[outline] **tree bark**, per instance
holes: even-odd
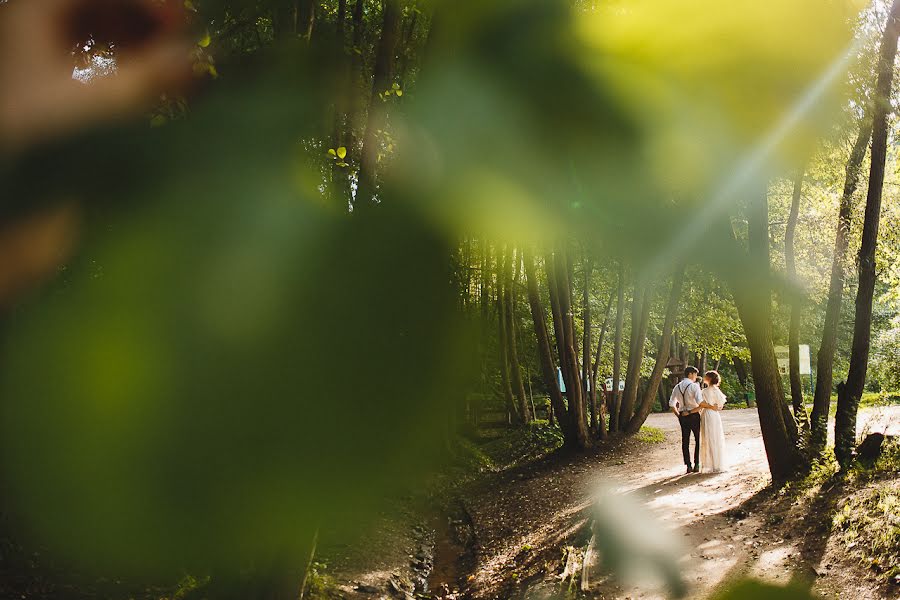
[[[862,236],[858,265],[858,283],[854,329],[849,370],[846,385],[839,387],[838,392],[835,428],[835,455],[843,470],[849,466],[856,440],[856,425],[858,406],[864,389],[870,345],[872,310],[876,272],[875,262],[885,168],[888,131],[888,118],[891,111],[890,99],[893,81],[894,65],[900,32],[900,0],[895,0],[890,11],[879,55],[878,73],[874,95],[873,124],[870,169]]]
[[[551,304],[556,304],[553,309],[555,329],[561,369],[565,385],[568,404],[567,411],[567,423],[569,446],[576,449],[583,449],[589,447],[589,437],[584,416],[578,358],[574,342],[574,323],[571,304],[571,286],[568,274],[568,265],[563,244],[559,244],[556,251],[548,262],[548,276],[551,292]]]
[[[799,345],[800,321],[802,306],[801,296],[797,295],[790,300],[791,307],[789,329],[789,376],[790,388],[794,418],[800,430],[808,430],[809,424],[803,401],[803,394],[799,360]],[[786,268],[786,273],[789,285],[794,285],[797,279],[795,257],[795,235],[799,215],[799,211],[805,167],[801,167],[798,171],[794,184],[790,212],[786,227],[784,253]]]
[[[566,433],[566,407],[557,380],[557,374],[550,346],[549,336],[546,324],[546,316],[541,302],[533,258],[527,249],[523,249],[523,254],[527,292],[537,343],[538,355],[542,376],[550,398],[552,411],[558,419],[562,430]]]
[[[598,392],[598,375],[602,349],[606,334],[608,329],[614,294],[611,292],[604,311],[604,318],[598,340],[595,358],[591,373],[591,403],[598,415],[598,423],[596,431],[600,439],[606,439],[607,435],[607,430],[605,422],[606,404],[606,392],[604,384],[604,396],[602,402],[598,402],[597,396]]]
[[[373,204],[377,187],[376,176],[380,143],[378,132],[386,127],[386,107],[381,94],[389,89],[393,75],[396,49],[399,38],[402,13],[401,0],[385,0],[384,4],[382,32],[377,49],[373,70],[372,87],[369,102],[358,175],[358,186],[355,207],[365,210]]]
[[[775,354],[772,335],[768,219],[767,185],[763,184],[759,193],[752,198],[748,210],[748,236],[749,255],[754,270],[749,273],[728,273],[732,283],[735,302],[744,329],[751,355],[751,366],[762,434],[770,471],[774,481],[783,481],[795,475],[802,466],[802,457],[797,446],[797,433],[796,424],[786,405],[784,392]]]
[[[515,282],[518,277],[518,265],[516,269],[517,277],[513,279],[511,262],[519,260],[514,247],[510,247],[506,263],[505,282],[505,303],[506,311],[505,316],[507,323],[506,328],[507,334],[509,366],[512,387],[517,403],[517,412],[519,424],[528,424],[531,420],[531,413],[522,378],[518,355],[515,321],[515,316],[517,301],[517,295],[515,291]]]
[[[630,349],[623,396],[619,414],[619,429],[624,432],[633,416],[640,387],[640,375],[649,320],[649,314],[652,298],[649,283],[636,280],[634,296],[632,304],[632,320]]]
[[[732,363],[734,364],[737,377],[741,386],[746,390],[748,390],[748,386],[747,369],[746,365],[742,359],[738,357],[732,357]]]
[[[316,0],[300,0],[297,9],[297,29],[301,36],[308,43],[310,42],[314,27],[316,16]]]
[[[510,362],[508,352],[509,347],[506,312],[506,294],[505,275],[508,258],[505,250],[503,250],[500,259],[500,268],[498,274],[498,291],[496,303],[497,307],[499,336],[498,337],[499,355],[502,392],[507,410],[514,420],[518,422],[517,407],[514,398],[509,367]]]
[[[670,355],[672,334],[677,316],[684,279],[685,268],[682,264],[677,270],[673,277],[672,286],[666,310],[656,361],[646,389],[636,412],[625,428],[625,434],[633,434],[638,432],[650,413]]]
[[[273,34],[275,40],[282,41],[287,39],[296,34],[297,28],[297,4],[296,0],[279,0],[273,10],[272,18]]]
[[[613,381],[612,404],[610,408],[609,432],[613,433],[619,430],[618,424],[621,401],[621,393],[619,384],[621,376],[621,366],[624,323],[625,287],[625,279],[624,264],[620,262],[619,267],[617,293],[616,321],[614,339],[613,366]]]
[[[833,383],[833,365],[837,342],[839,320],[841,311],[845,272],[853,205],[853,197],[858,186],[860,172],[866,153],[872,130],[871,119],[863,117],[857,137],[851,151],[845,172],[845,181],[839,208],[837,231],[835,237],[830,283],[821,342],[817,356],[816,380],[811,418],[811,429],[810,444],[812,451],[819,454],[826,444],[828,419]]]
[[[591,431],[596,431],[598,419],[595,389],[591,385],[591,351],[592,347],[590,302],[589,297],[591,273],[594,265],[585,251],[583,270],[584,278],[582,292],[582,307],[583,329],[582,352],[582,392],[588,400],[588,404],[590,416],[589,426]]]

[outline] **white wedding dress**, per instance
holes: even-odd
[[[703,409],[701,415],[700,452],[701,473],[716,473],[724,471],[726,467],[725,460],[725,443],[723,426],[719,411],[708,409]],[[726,401],[726,397],[717,386],[709,386],[702,391],[702,398],[707,404],[715,406],[720,409],[724,407]]]

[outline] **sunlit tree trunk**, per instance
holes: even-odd
[[[869,178],[861,245],[858,262],[858,283],[854,329],[849,370],[846,384],[838,388],[837,408],[835,428],[835,454],[843,469],[849,465],[856,440],[856,425],[858,406],[864,389],[869,353],[873,299],[876,276],[875,263],[885,169],[888,134],[888,118],[891,111],[890,99],[893,81],[894,65],[900,31],[900,0],[895,0],[890,11],[879,55],[878,74],[874,95],[872,140]]]
[[[316,18],[316,0],[300,0],[297,7],[297,28],[298,32],[307,42],[311,41],[313,31]]]
[[[768,218],[768,202],[765,184],[759,192],[752,198],[748,210],[748,247],[753,270],[750,274],[729,273],[733,288],[735,302],[744,329],[751,355],[751,367],[756,394],[761,430],[770,470],[773,480],[782,481],[794,476],[803,465],[802,457],[797,446],[797,428],[792,415],[787,407],[772,338]]]
[[[624,264],[620,262],[618,274],[616,315],[614,341],[613,362],[613,390],[611,397],[609,428],[610,433],[618,432],[619,415],[621,403],[621,392],[619,388],[619,383],[621,376],[621,367],[624,319],[625,297],[625,279]]]
[[[574,322],[571,303],[571,285],[568,274],[568,265],[563,244],[558,244],[556,251],[547,260],[548,280],[553,308],[554,326],[559,354],[560,365],[567,395],[567,429],[569,446],[579,449],[586,448],[589,444],[589,437],[583,407],[584,407],[577,354],[574,342]]]
[[[619,409],[619,429],[624,431],[633,417],[640,386],[640,375],[644,352],[643,351],[648,328],[650,307],[652,303],[652,295],[649,284],[636,279],[634,297],[632,303],[632,319],[630,349],[624,389],[621,405]]]
[[[789,380],[794,417],[800,429],[808,429],[809,425],[803,401],[802,382],[800,372],[799,340],[802,299],[799,294],[790,299],[791,307],[789,329]],[[787,278],[790,285],[795,285],[797,280],[795,258],[795,236],[798,219],[804,174],[804,169],[802,166],[798,171],[794,184],[790,212],[786,227],[784,253]]]
[[[563,431],[567,433],[566,414],[566,407],[558,385],[556,369],[554,364],[546,322],[546,318],[540,297],[533,257],[528,250],[524,249],[523,254],[527,292],[537,343],[538,356],[544,383],[550,397],[552,411],[556,416]]]
[[[811,437],[810,442],[812,450],[817,453],[824,448],[827,437],[827,428],[833,382],[833,365],[837,342],[839,320],[841,311],[845,272],[853,205],[853,198],[858,186],[860,173],[871,135],[871,121],[867,116],[862,119],[857,137],[851,151],[846,168],[844,186],[839,208],[837,231],[835,237],[830,283],[821,342],[817,355],[816,380],[811,418]]]
[[[626,433],[633,434],[638,432],[650,413],[670,355],[672,334],[677,316],[684,279],[685,268],[682,264],[677,270],[674,276],[665,314],[661,337],[655,364],[646,389],[637,410],[625,429]]]

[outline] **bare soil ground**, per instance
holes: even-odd
[[[575,569],[591,539],[589,520],[600,490],[634,499],[660,521],[658,525],[643,523],[645,535],[678,538],[681,546],[673,545],[690,598],[706,598],[735,577],[748,576],[776,582],[804,582],[825,597],[873,599],[898,597],[898,589],[881,586],[830,538],[832,516],[840,499],[840,491],[817,498],[797,498],[771,489],[756,409],[742,409],[722,412],[730,465],[726,474],[684,474],[680,449],[680,432],[675,418],[668,414],[652,414],[647,424],[664,431],[665,441],[653,443],[631,440],[616,449],[602,447],[590,455],[566,458],[558,456],[490,478],[466,494],[465,507],[473,527],[475,568],[461,586],[458,597],[505,598],[532,596],[535,590],[559,587],[560,577]],[[584,570],[590,584],[584,592],[589,598],[668,598],[668,590],[652,580],[624,584],[608,576],[599,565]],[[860,416],[860,429],[900,434],[900,407],[864,410]]]

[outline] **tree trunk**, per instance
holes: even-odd
[[[557,382],[557,374],[551,350],[545,315],[538,288],[533,257],[527,249],[523,249],[523,254],[527,291],[537,343],[538,357],[544,382],[550,396],[552,414],[555,414],[565,435],[567,430],[565,404]]]
[[[658,398],[660,402],[660,407],[662,412],[669,412],[668,400],[662,386],[660,384],[657,388],[657,392]]]
[[[620,262],[618,277],[616,319],[614,341],[613,364],[613,381],[612,404],[610,408],[609,432],[613,433],[619,430],[618,424],[621,401],[621,393],[619,384],[621,376],[621,368],[623,333],[624,326],[625,282],[624,264]]]
[[[597,397],[598,391],[598,374],[602,350],[605,337],[608,329],[613,298],[613,293],[611,292],[604,311],[604,318],[598,340],[595,358],[591,373],[591,402],[594,409],[598,414],[598,421],[597,434],[600,439],[606,439],[607,435],[607,431],[605,422],[606,404],[606,392],[604,384],[604,392],[603,401],[598,403]]]
[[[395,53],[399,37],[402,13],[401,0],[385,0],[382,31],[377,50],[373,70],[372,89],[369,102],[358,176],[358,185],[355,206],[364,210],[371,206],[374,201],[377,187],[376,176],[380,143],[378,132],[386,127],[386,107],[381,95],[390,88],[393,75]]]
[[[567,425],[570,437],[569,446],[578,449],[585,449],[590,443],[584,416],[578,358],[574,343],[574,323],[570,301],[572,296],[564,245],[560,244],[554,254],[548,261],[548,276],[551,292],[551,304],[555,305],[553,309],[555,329],[561,369],[565,385],[568,404],[567,417]]]
[[[591,431],[596,431],[598,420],[596,396],[595,391],[591,383],[591,351],[592,347],[591,328],[591,318],[589,294],[591,274],[593,267],[592,263],[585,250],[584,265],[583,263],[584,277],[582,295],[583,336],[582,345],[582,381],[583,387],[582,392],[588,400],[590,419],[589,426]]]
[[[528,400],[523,383],[519,361],[516,335],[515,316],[517,301],[514,284],[518,278],[519,267],[516,267],[517,278],[513,279],[511,261],[520,261],[515,249],[511,247],[506,262],[505,283],[507,334],[509,366],[510,371],[512,388],[516,398],[518,419],[520,424],[526,424],[531,421],[531,417]]]
[[[499,335],[498,340],[502,392],[507,412],[518,422],[517,407],[514,398],[509,367],[510,362],[508,353],[509,345],[508,322],[506,316],[506,294],[505,275],[508,258],[505,249],[500,256],[500,268],[498,274],[497,310]]]
[[[633,416],[640,388],[640,375],[649,320],[649,314],[652,297],[649,284],[641,281],[635,281],[635,287],[634,298],[632,304],[632,320],[630,350],[622,402],[620,407],[619,420],[619,430],[625,431]]]
[[[274,38],[278,41],[282,41],[287,39],[296,34],[297,28],[297,4],[296,0],[279,0],[273,10],[272,18],[273,34]]]
[[[814,453],[820,453],[826,444],[828,419],[833,383],[833,367],[841,308],[853,204],[853,197],[858,186],[861,167],[865,157],[872,131],[871,122],[867,117],[863,117],[845,172],[845,181],[839,209],[837,232],[835,238],[830,283],[821,342],[817,356],[816,380],[811,418],[811,428],[810,445]]]
[[[892,88],[895,59],[900,31],[900,0],[895,0],[890,11],[879,55],[878,74],[874,95],[873,126],[869,180],[861,244],[858,263],[858,283],[854,329],[849,370],[846,385],[839,387],[835,428],[835,455],[843,470],[849,465],[856,440],[856,425],[858,406],[864,389],[869,353],[873,299],[876,276],[875,261],[885,169],[889,114],[891,110],[890,97]]]
[[[672,286],[664,320],[656,361],[646,389],[636,412],[625,429],[626,434],[637,433],[646,420],[651,411],[657,391],[661,383],[670,354],[671,344],[671,338],[677,316],[684,279],[685,268],[682,264],[677,270],[673,278]]]
[[[799,340],[802,299],[799,293],[790,300],[791,307],[789,329],[789,379],[793,413],[799,429],[808,430],[809,424],[803,401],[803,394],[799,360]],[[786,227],[784,253],[786,268],[786,273],[789,285],[795,284],[797,280],[795,258],[795,234],[798,220],[804,173],[804,167],[800,167],[794,183],[790,212]]]
[[[297,9],[297,29],[301,36],[309,43],[311,39],[316,17],[316,0],[300,0]]]
[[[739,384],[743,387],[745,391],[748,390],[747,369],[746,365],[742,359],[738,357],[733,357],[732,359],[739,382]]]
[[[748,223],[749,253],[754,269],[749,275],[745,273],[727,273],[732,282],[735,302],[744,329],[751,355],[751,366],[762,434],[770,471],[774,481],[784,481],[797,473],[802,465],[802,457],[797,446],[797,433],[796,424],[786,404],[772,338],[768,219],[768,203],[766,187],[763,183],[762,189],[751,200],[748,210]]]

